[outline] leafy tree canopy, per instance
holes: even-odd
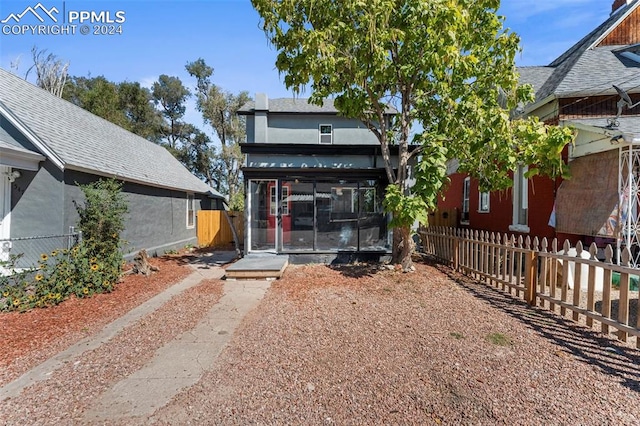
[[[333,96],[336,107],[345,116],[362,120],[376,135],[380,142],[390,185],[387,192],[387,209],[394,214],[394,224],[400,228],[402,238],[394,243],[394,260],[410,267],[411,244],[407,228],[417,219],[425,220],[425,210],[435,207],[438,194],[446,180],[446,161],[457,158],[461,169],[480,179],[482,188],[501,189],[511,184],[509,172],[523,162],[539,165],[534,171],[552,174],[562,171],[561,149],[572,140],[572,130],[546,126],[533,119],[511,121],[511,114],[518,106],[533,101],[532,87],[519,85],[514,59],[519,49],[518,35],[503,29],[503,19],[497,15],[500,0],[251,0],[263,20],[263,27],[269,39],[279,51],[275,65],[284,75],[285,84],[299,94],[309,86],[311,102],[321,104],[326,97]],[[409,189],[409,165],[412,157],[416,157],[415,182]],[[392,161],[388,147],[393,144],[400,146],[398,164]],[[391,106],[398,112],[392,120],[385,120],[385,113]],[[410,143],[417,145],[418,149],[411,149]]]

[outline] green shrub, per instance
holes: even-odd
[[[103,180],[81,187],[86,197],[85,205],[76,204],[80,219],[78,225],[84,237],[82,241],[70,250],[64,249],[42,254],[36,268],[20,271],[8,276],[0,276],[0,310],[5,311],[17,310],[21,311],[58,304],[72,295],[81,298],[112,291],[119,280],[122,271],[123,259],[121,248],[120,232],[124,229],[124,218],[127,208],[121,189],[121,184],[113,180]],[[14,270],[19,256],[14,256],[2,265],[5,269]]]

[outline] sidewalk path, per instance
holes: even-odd
[[[230,281],[225,283],[223,297],[209,312],[207,316],[193,329],[185,333],[158,350],[149,364],[115,385],[112,389],[103,394],[94,407],[88,411],[85,418],[90,421],[109,420],[151,415],[157,409],[163,406],[182,389],[193,385],[212,367],[215,360],[231,337],[234,331],[246,313],[255,307],[262,298],[270,285],[270,281]]]
[[[184,333],[157,350],[154,357],[143,367],[105,392],[85,414],[86,422],[122,419],[151,414],[158,408],[164,405],[180,390],[196,383],[205,371],[211,368],[215,360],[231,337],[244,316],[259,303],[270,285],[270,281],[229,281],[224,284],[223,296],[194,328]],[[191,266],[195,270],[184,279],[108,325],[98,333],[84,339],[27,372],[17,379],[0,388],[0,401],[19,396],[23,389],[47,379],[53,372],[79,357],[86,352],[98,348],[109,341],[124,329],[160,308],[174,297],[204,280],[219,279],[225,274],[221,266],[233,259],[233,253],[218,253],[197,258]]]

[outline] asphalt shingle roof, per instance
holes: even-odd
[[[316,114],[337,114],[338,112],[334,105],[334,101],[331,99],[325,99],[322,106],[309,103],[307,98],[270,98],[268,101],[269,113],[293,113]],[[249,101],[238,110],[238,113],[242,114],[253,113],[255,108],[255,101]],[[386,112],[390,114],[394,114],[398,111],[390,107]]]
[[[526,67],[519,67],[518,71],[520,75],[519,80],[519,84],[530,84],[533,88],[536,93],[552,74],[555,68],[544,66],[528,66]]]
[[[640,92],[630,79],[640,77],[640,64],[625,58],[614,51],[619,47],[606,46],[593,48],[595,44],[621,21],[625,17],[640,5],[640,0],[634,0],[606,20],[560,56],[550,63],[548,67],[525,67],[519,68],[522,83],[531,83],[536,91],[536,99],[541,100],[553,94],[562,97],[584,96],[591,95],[608,95],[617,93],[612,87],[612,83],[633,92]],[[550,73],[545,81],[540,84],[545,72]]]
[[[103,175],[165,188],[220,195],[192,174],[164,148],[84,110],[71,103],[59,98],[0,68],[0,101],[13,117],[26,127],[62,161],[63,167],[93,172]]]

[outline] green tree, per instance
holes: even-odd
[[[166,123],[161,128],[161,133],[170,149],[177,149],[186,136],[185,133],[192,129],[187,127],[183,119],[186,109],[186,102],[191,94],[178,77],[173,77],[162,74],[152,87],[152,95],[155,103],[160,107],[160,111]]]
[[[162,121],[158,111],[154,108],[150,91],[136,82],[125,82],[117,83],[107,80],[104,76],[92,77],[76,77],[68,78],[63,94],[63,98],[86,110],[145,138],[154,142],[158,142],[160,138],[160,128]]]
[[[200,57],[199,59],[186,65],[186,69],[190,75],[196,78],[196,85],[197,105],[206,123],[212,127],[221,143],[220,151],[217,155],[218,164],[222,166],[222,173],[218,174],[218,189],[228,194],[231,210],[242,210],[244,198],[240,169],[244,159],[239,144],[245,140],[246,134],[245,118],[237,114],[238,109],[251,99],[245,90],[236,95],[226,91],[211,82],[211,78],[214,70]]]
[[[333,96],[336,108],[346,117],[359,119],[378,137],[389,183],[385,200],[385,208],[393,214],[394,238],[393,261],[402,264],[404,271],[412,269],[411,254],[414,248],[410,227],[415,221],[426,222],[428,209],[435,207],[437,196],[446,180],[446,162],[457,157],[463,170],[479,178],[483,189],[500,189],[510,184],[509,170],[514,170],[520,162],[540,165],[537,171],[555,173],[562,172],[561,149],[573,139],[571,130],[545,126],[532,120],[511,122],[510,111],[533,99],[531,87],[519,87],[514,58],[519,49],[519,37],[502,27],[503,19],[496,15],[500,0],[251,0],[262,19],[263,28],[270,42],[279,50],[275,66],[283,73],[286,86],[298,94],[309,86],[311,103],[321,104],[326,97]],[[399,150],[398,165],[392,162],[390,145],[397,145]],[[390,107],[398,111],[390,121],[384,118]],[[409,175],[413,168],[415,181],[410,187]]]

